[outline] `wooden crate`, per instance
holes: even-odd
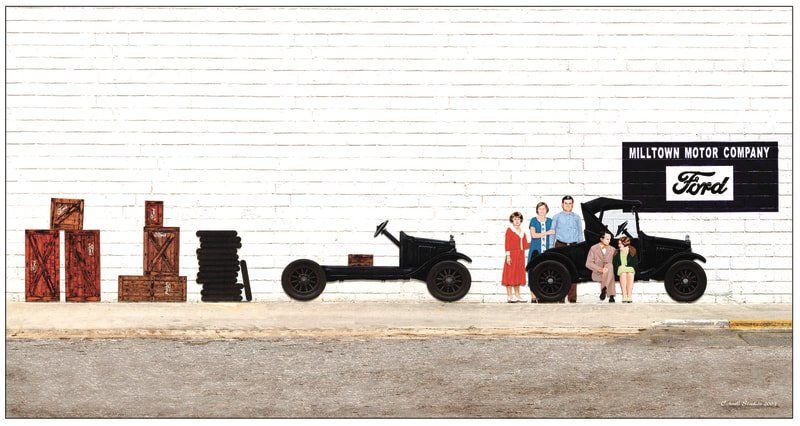
[[[155,226],[159,227],[163,226],[163,201],[145,201],[145,226]]]
[[[348,254],[348,266],[373,266],[373,255],[369,254]]]
[[[118,302],[147,302],[153,300],[152,289],[152,278],[148,276],[126,276],[120,275],[118,278]]]
[[[118,281],[118,302],[185,302],[187,291],[187,276],[174,277],[160,276],[119,276]]]
[[[84,219],[84,200],[80,199],[71,199],[51,198],[50,228],[56,230],[82,230]]]
[[[30,302],[60,301],[60,232],[56,230],[25,230],[25,301]]]
[[[144,275],[158,275],[173,276],[177,277],[179,274],[179,243],[180,227],[145,227],[144,232]]]
[[[187,297],[187,277],[185,276],[172,277],[154,276],[153,279],[153,288],[152,292],[153,296],[153,301],[160,302],[185,302]]]
[[[101,294],[100,259],[101,255],[100,248],[100,230],[84,230],[82,231],[65,231],[65,270],[66,274],[65,295],[68,302],[100,301]]]

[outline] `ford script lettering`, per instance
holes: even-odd
[[[694,202],[711,201],[733,201],[735,188],[733,166],[690,166],[667,166],[665,187],[666,201],[690,201]]]
[[[676,194],[682,194],[687,193],[693,195],[702,195],[709,191],[712,194],[724,194],[728,189],[726,185],[729,181],[729,177],[725,177],[721,182],[713,182],[713,180],[705,180],[701,182],[701,177],[712,177],[716,175],[716,172],[684,171],[678,175],[678,183],[672,186],[672,191]]]

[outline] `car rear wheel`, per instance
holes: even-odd
[[[433,266],[429,272],[426,281],[428,290],[433,297],[441,301],[448,302],[453,302],[461,299],[467,294],[471,286],[471,276],[469,270],[462,264],[456,261],[443,261]]]
[[[707,281],[706,275],[702,267],[694,261],[687,260],[683,260],[675,263],[668,269],[665,275],[665,287],[666,291],[671,298],[678,302],[693,302],[699,299],[705,292]]]
[[[284,270],[282,274],[282,288],[288,296],[294,299],[302,301],[306,301],[314,299],[322,293],[326,284],[326,279],[325,272],[319,264],[310,260],[302,259],[290,263]]]
[[[539,302],[557,302],[563,300],[567,295],[570,289],[572,282],[569,272],[565,266],[557,261],[547,260],[536,265],[529,273],[529,286],[536,296]]]

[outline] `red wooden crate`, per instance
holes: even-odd
[[[153,296],[152,291],[152,279],[148,276],[124,276],[122,275],[118,277],[118,302],[145,302],[152,301]]]
[[[153,276],[153,282],[152,293],[153,301],[158,302],[185,302],[187,297],[187,277],[185,276],[172,277],[158,276]]]
[[[185,302],[187,295],[187,276],[181,276],[175,277],[167,276],[119,276],[118,283],[118,302]]]
[[[60,271],[60,235],[58,230],[25,230],[25,298],[26,302],[45,301],[60,301]]]
[[[145,226],[163,226],[163,201],[145,201]]]
[[[56,230],[82,230],[84,218],[84,200],[80,199],[71,199],[51,198],[50,228]]]
[[[369,254],[348,254],[348,266],[373,266],[373,255]]]
[[[101,294],[100,261],[100,234],[98,230],[85,230],[81,231],[65,231],[65,262],[66,282],[65,286],[66,300],[73,302],[100,301]]]
[[[145,227],[144,232],[144,275],[154,275],[179,276],[179,243],[180,227]]]

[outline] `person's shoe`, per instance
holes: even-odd
[[[529,303],[539,303],[538,299],[531,299],[531,302]]]
[[[508,299],[507,302],[508,303],[516,303],[516,301],[512,299]]]
[[[600,296],[599,297],[601,301],[606,299],[606,295],[607,290],[604,286],[601,290]]]
[[[609,296],[609,303],[615,303],[615,300],[613,295],[611,296]]]

